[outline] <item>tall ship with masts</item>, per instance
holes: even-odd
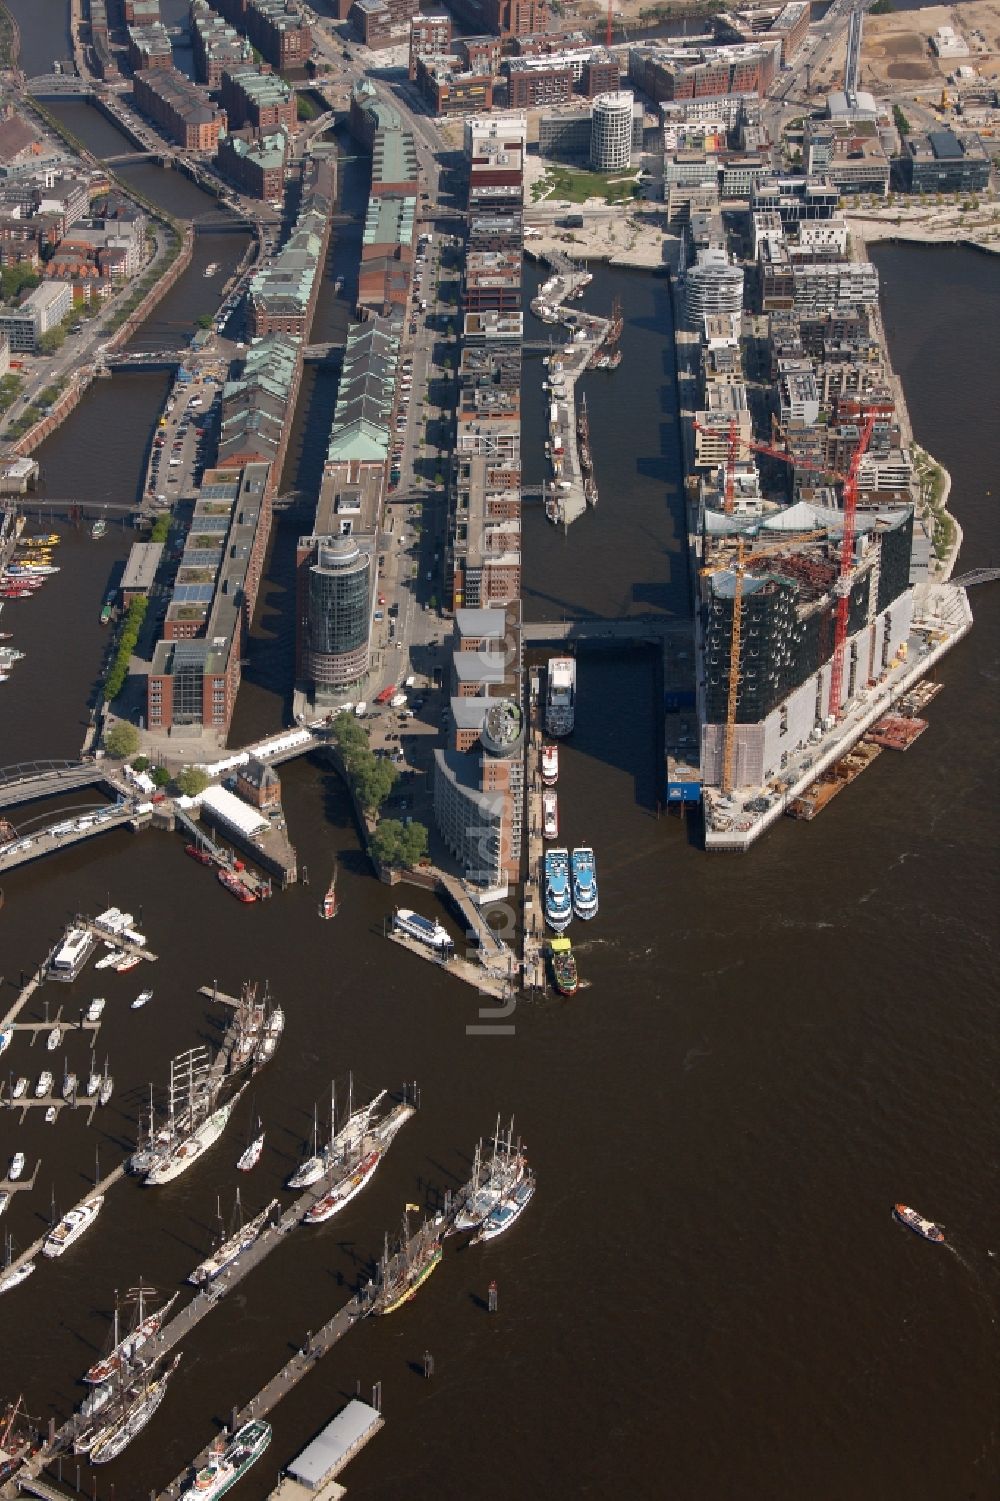
[[[106,1463],[118,1457],[135,1437],[146,1427],[166,1396],[168,1385],[180,1362],[181,1355],[177,1354],[169,1365],[155,1362],[128,1381],[123,1378],[119,1380],[117,1391],[105,1408],[106,1415],[102,1420],[79,1431],[73,1445],[75,1454],[88,1454],[89,1462],[94,1465]]]
[[[167,1119],[159,1128],[151,1105],[149,1135],[130,1160],[132,1170],[143,1175],[148,1186],[160,1186],[173,1181],[197,1161],[222,1135],[242,1090],[220,1104],[221,1082],[214,1071],[209,1047],[202,1045],[185,1051],[172,1060]]]
[[[234,1232],[222,1240],[212,1254],[198,1265],[188,1277],[188,1281],[197,1286],[206,1286],[228,1269],[237,1258],[252,1246],[268,1226],[275,1209],[280,1209],[280,1201],[272,1199],[258,1215],[243,1224],[239,1191],[237,1190],[236,1214],[238,1223]]]
[[[408,1204],[404,1213],[400,1246],[395,1253],[390,1254],[388,1236],[375,1280],[372,1310],[377,1316],[390,1314],[412,1299],[438,1266],[442,1258],[441,1229],[426,1220],[414,1236],[410,1236],[408,1214],[417,1207]]]
[[[464,1203],[455,1215],[454,1224],[457,1231],[469,1231],[478,1229],[502,1200],[523,1177],[527,1166],[526,1156],[520,1139],[515,1144],[512,1119],[506,1137],[502,1133],[498,1116],[495,1129],[492,1154],[484,1156],[481,1142],[477,1143],[469,1192]]]
[[[147,1313],[147,1299],[156,1296],[156,1290],[140,1284],[138,1288],[130,1290],[126,1300],[135,1304],[136,1312],[132,1326],[123,1337],[120,1328],[120,1311],[117,1295],[114,1309],[112,1343],[108,1354],[93,1364],[84,1375],[83,1381],[95,1385],[108,1381],[133,1364],[145,1344],[159,1333],[179,1295],[175,1293],[160,1309]]]

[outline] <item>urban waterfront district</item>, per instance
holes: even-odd
[[[102,334],[68,334],[43,379],[72,395],[40,440],[18,451],[21,399],[0,415],[0,459],[38,461],[30,489],[6,498],[33,543],[9,551],[60,570],[3,598],[0,733],[0,1043],[0,1266],[0,1281],[99,1180],[111,1179],[93,1229],[0,1296],[0,1496],[6,1451],[38,1494],[136,1501],[183,1493],[207,1447],[261,1399],[274,1435],[231,1494],[252,1501],[308,1494],[285,1470],[354,1398],[378,1408],[339,1479],[351,1497],[678,1496],[684,1501],[989,1497],[998,1491],[996,1011],[998,602],[993,576],[1000,551],[991,396],[1000,388],[1000,274],[985,228],[945,244],[877,243],[875,199],[834,208],[877,276],[877,302],[821,335],[794,306],[765,309],[751,216],[724,203],[725,269],[743,272],[737,332],[690,318],[701,224],[711,244],[712,199],[691,202],[685,234],[658,220],[655,270],[639,212],[631,265],[583,260],[527,186],[523,247],[476,248],[506,186],[469,170],[461,116],[436,119],[401,47],[369,49],[331,0],[305,7],[322,51],[324,119],[297,129],[280,210],[219,189],[209,153],[192,153],[198,181],[158,160],[106,161],[137,150],[130,78],[83,98],[52,79],[91,69],[94,0],[6,0],[20,48],[2,87],[42,140],[74,153],[148,216],[154,271],[177,278],[115,341],[110,324],[144,274],[109,293]],[[95,1465],[59,1441],[111,1339],[116,1307],[140,1282],[173,1307],[179,1362],[161,1406],[118,1458]],[[580,988],[560,996],[547,954],[542,827],[546,668],[554,654],[576,662],[575,725],[558,743],[558,845],[595,850],[601,911],[568,927]],[[833,705],[838,599],[846,592],[842,713],[810,715],[800,750],[783,762],[763,729],[803,687],[748,700],[756,600],[794,577],[800,634],[826,610],[814,677],[826,711]],[[154,1188],[123,1169],[147,1125],[151,1085],[164,1124],[171,1060],[207,1045],[234,1108],[223,1135],[179,1180]],[[300,1223],[308,1198],[286,1181],[330,1131],[331,1086],[338,1118],[386,1090],[387,1144],[363,1137],[379,1169],[333,1224]],[[764,85],[764,135],[823,102],[848,66],[849,6],[814,7],[806,55]],[[482,1245],[452,1231],[499,1121],[535,1194],[510,1231]],[[152,961],[97,971],[102,937],[76,980],[28,983],[71,925],[115,906],[130,913]],[[179,679],[226,622],[226,579],[250,605],[245,633],[234,616],[232,693],[157,728],[153,684],[187,710]],[[354,548],[371,563],[361,675],[341,689],[345,635],[319,637],[318,590]],[[278,1222],[204,1296],[186,1281],[220,1239],[276,1201]],[[274,1055],[239,1073],[240,993],[247,983],[286,1019]],[[908,455],[924,559],[882,610],[900,515],[900,458]],[[914,131],[965,128],[934,78],[876,84],[879,109],[898,85]],[[406,1210],[416,1295],[389,1318],[365,1317]],[[536,107],[482,113],[507,125],[502,154],[536,173]],[[210,774],[242,807],[183,794],[176,779],[243,746],[260,757]],[[870,418],[852,564],[840,574],[847,470]],[[395,210],[377,205],[413,197],[412,260],[368,254]],[[449,807],[483,808],[484,785],[500,809],[478,854],[456,840]],[[111,705],[103,693],[127,624],[127,578],[149,603]],[[179,70],[194,74],[186,0],[158,0]],[[877,754],[856,781],[842,766],[901,714],[911,748]],[[832,339],[864,349],[874,375],[836,396]],[[304,290],[299,329],[254,333],[253,318],[288,316],[281,256]],[[732,710],[732,617],[710,637],[725,576],[743,592]],[[401,908],[443,925],[454,957],[392,927]],[[383,109],[375,152],[350,130],[369,78]],[[923,637],[899,622],[914,589],[945,589]],[[399,777],[374,811],[359,736]],[[819,387],[830,446],[820,454],[795,402]],[[683,137],[651,164],[664,211],[670,165],[702,151]],[[944,1227],[937,1245],[892,1219],[902,1203]],[[472,269],[510,278],[501,305],[473,297]],[[592,278],[550,318],[552,276],[584,276]],[[646,97],[645,144],[680,126]],[[126,759],[101,750],[123,722],[139,737]],[[83,1095],[94,1069],[115,1083],[103,1109]],[[941,692],[907,712],[905,673]],[[606,205],[587,204],[584,238],[607,233]],[[235,1168],[258,1129],[265,1143],[252,1173]],[[587,365],[564,392],[576,330]],[[779,816],[796,799],[819,799],[816,818]],[[740,446],[733,428],[798,462]],[[167,533],[150,566],[133,547]],[[455,39],[482,31],[456,6]],[[28,393],[34,357],[11,350]],[[725,656],[712,699],[712,639]],[[469,936],[484,911],[500,934]],[[969,23],[976,76],[989,73]],[[529,117],[527,151],[508,121]],[[234,901],[218,873],[257,899]]]

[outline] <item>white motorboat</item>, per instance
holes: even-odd
[[[41,1099],[45,1097],[50,1093],[53,1082],[53,1075],[48,1070],[44,1070],[40,1075],[35,1087],[34,1093],[36,1098]]]
[[[19,1076],[13,1086],[12,1095],[13,1099],[19,1099],[24,1097],[27,1091],[29,1084],[28,1078],[24,1076]]]
[[[93,1225],[104,1203],[104,1195],[98,1195],[82,1205],[69,1211],[63,1218],[46,1236],[42,1246],[43,1254],[49,1257],[59,1257]]]
[[[26,1163],[25,1153],[18,1151],[12,1157],[9,1164],[7,1177],[9,1182],[17,1181],[22,1176]]]
[[[104,998],[96,997],[90,1003],[86,1015],[86,1020],[93,1023],[99,1020],[105,1008],[106,1003]],[[96,967],[99,967],[105,961],[101,960]]]
[[[50,1030],[46,1045],[48,1051],[53,1052],[58,1048],[62,1040],[62,1030],[61,1025],[57,1024]]]
[[[135,1010],[140,1009],[150,1001],[153,997],[153,992],[150,988],[149,990],[144,990],[139,993],[131,1004],[131,1009]]]

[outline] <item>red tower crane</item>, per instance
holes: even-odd
[[[847,475],[822,466],[796,459],[788,450],[741,435],[734,417],[728,425],[724,509],[730,515],[734,508],[736,462],[741,448],[766,455],[824,475],[844,485],[843,530],[835,592],[836,602],[835,632],[828,714],[839,719],[853,565],[858,479],[861,462],[869,446],[875,424],[884,411],[878,409],[867,412]],[[744,571],[747,565],[770,552],[788,546],[785,542],[747,552],[741,536],[738,541],[732,623],[727,710],[723,747],[722,789],[726,792],[732,790],[736,715],[740,675],[741,620]],[[696,429],[705,432],[718,431],[695,422]],[[823,532],[809,532],[807,539],[818,538]]]

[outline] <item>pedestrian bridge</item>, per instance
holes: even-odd
[[[545,622],[524,622],[522,629],[524,645],[531,646],[555,643],[638,641],[659,643],[671,640],[687,640],[693,638],[693,623],[691,619],[644,615],[626,618],[585,617],[575,620],[561,620]]]
[[[57,760],[40,760],[31,762],[19,763],[0,769],[0,808],[12,807],[25,802],[56,795],[85,786],[106,786],[117,795],[127,794],[129,790],[106,763]]]

